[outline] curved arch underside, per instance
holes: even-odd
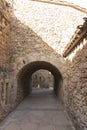
[[[32,62],[24,66],[19,72],[17,76],[18,80],[18,89],[17,96],[17,100],[21,100],[22,99],[30,93],[31,93],[31,89],[30,85],[31,79],[32,74],[38,70],[42,69],[47,70],[53,74],[54,78],[54,91],[56,95],[59,95],[59,90],[60,92],[59,88],[60,89],[62,85],[62,76],[59,70],[53,65],[48,62],[40,61],[35,61],[37,62]]]

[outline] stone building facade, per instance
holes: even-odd
[[[65,101],[66,107],[69,113],[72,118],[75,125],[78,130],[80,129],[82,130],[82,129],[86,130],[87,128],[87,74],[86,70],[87,66],[87,52],[86,54],[87,48],[87,44],[86,44],[82,49],[77,52],[76,56],[73,60],[72,62],[68,61],[65,64],[65,66],[67,66],[64,71],[64,77],[65,81],[64,86]],[[85,42],[87,43],[87,40]],[[78,125],[79,124],[81,125]]]
[[[8,3],[3,0],[0,0],[0,119],[4,118],[4,117],[7,111],[8,113],[9,109],[10,97],[9,93],[10,85],[10,80],[9,82],[10,78],[10,17],[9,12]]]
[[[47,70],[53,74],[54,78],[54,91],[64,103],[65,107],[74,123],[77,130],[87,130],[87,52],[87,36],[83,39],[70,55],[65,58],[63,56],[63,52],[71,37],[74,33],[75,30],[78,25],[82,24],[83,19],[86,15],[86,11],[84,12],[79,11],[74,8],[67,6],[56,5],[44,3],[35,2],[26,0],[24,1],[22,0],[18,1],[14,0],[12,4],[11,0],[7,4],[6,0],[0,0],[0,121],[19,103],[23,100],[26,95],[30,93],[30,87],[31,77],[33,73],[41,69]]]

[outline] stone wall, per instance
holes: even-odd
[[[79,50],[73,58],[69,57],[65,60],[62,56],[65,47],[69,41],[75,30],[78,25],[82,23],[82,19],[86,14],[71,8],[67,6],[68,7],[57,5],[52,5],[44,3],[38,3],[34,1],[25,0],[14,0],[13,15],[11,12],[11,22],[10,19],[10,14],[8,8],[8,4],[6,4],[5,0],[0,0],[0,119],[3,119],[17,103],[17,99],[19,88],[21,93],[24,93],[22,88],[18,86],[17,82],[18,80],[18,73],[27,65],[31,63],[37,61],[35,62],[41,61],[43,64],[43,61],[53,65],[60,71],[63,77],[63,85],[62,90],[64,94],[63,100],[65,104],[66,109],[71,117],[75,125],[78,130],[87,130],[87,52],[87,48],[86,39],[84,40],[85,44],[82,49],[79,46]],[[25,76],[27,69],[25,69],[21,76],[22,79]],[[29,71],[34,70],[31,66]],[[25,79],[23,83],[27,83]],[[46,68],[49,69],[49,64]],[[55,76],[57,81],[58,77]],[[23,95],[22,97],[21,99],[23,99]],[[58,90],[61,91],[61,89]],[[28,77],[27,78],[28,81]]]
[[[84,54],[86,51],[85,47],[77,53],[76,54],[75,58],[71,58],[71,60],[65,60],[62,56],[65,47],[70,40],[70,39],[74,32],[77,26],[81,24],[83,22],[82,18],[86,16],[86,14],[76,10],[69,7],[54,5],[49,5],[45,3],[39,3],[25,0],[25,2],[21,1],[21,2],[14,0],[15,4],[14,5],[14,15],[12,16],[11,29],[11,43],[13,43],[11,47],[11,49],[13,53],[11,62],[16,76],[23,67],[28,64],[35,61],[45,61],[50,63],[58,68],[62,74],[63,78],[63,88],[62,90],[64,94],[64,97],[63,97],[66,108],[72,119],[75,125],[78,130],[85,130],[87,129],[86,122],[87,107],[86,90],[87,92],[86,85],[86,77],[85,79],[83,75],[87,76],[86,75],[86,68],[84,71],[83,68],[85,67],[86,63],[85,64],[86,58],[86,53]],[[80,64],[84,64],[83,66]]]
[[[4,0],[0,0],[0,68],[2,66],[6,68],[7,66],[8,68],[9,58],[9,50],[8,52],[9,46],[9,33],[10,29],[8,28],[10,28],[9,23],[10,23],[9,18],[9,14],[8,5]]]
[[[85,39],[82,44],[83,45],[79,44],[77,48],[79,48],[78,51],[72,61],[66,60],[65,64],[65,68],[63,76],[64,76],[64,93],[65,105],[77,129],[78,130],[86,130],[87,128],[87,42],[86,37]],[[81,45],[82,47],[79,46]],[[84,44],[85,42],[85,46]]]
[[[4,0],[0,0],[0,120],[1,120],[7,115],[10,110],[11,98],[12,96],[11,89],[12,85],[11,87],[13,80],[12,82],[11,73],[10,58],[10,18],[9,7],[8,3]]]

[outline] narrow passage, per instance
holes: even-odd
[[[14,111],[10,113],[6,119],[2,122],[1,122],[0,126],[0,130],[75,130],[73,125],[67,114],[62,105],[55,95],[54,94],[52,90],[46,89],[34,89],[31,95],[30,95],[22,102],[19,105]]]

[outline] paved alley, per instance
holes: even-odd
[[[43,89],[41,90],[34,90],[31,95],[26,98],[14,111],[10,113],[6,119],[2,122],[1,122],[0,126],[0,130],[75,130],[72,123],[69,118],[63,107],[54,94],[52,90]]]

